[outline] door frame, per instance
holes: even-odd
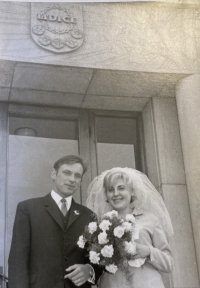
[[[8,112],[9,116],[15,116],[29,118],[51,119],[60,120],[78,120],[78,139],[79,153],[85,161],[88,168],[86,172],[83,177],[83,180],[81,186],[81,203],[84,204],[86,203],[87,195],[87,188],[91,182],[93,178],[98,175],[98,165],[96,141],[96,129],[95,118],[99,116],[107,117],[128,118],[134,118],[136,121],[136,127],[137,139],[135,147],[135,154],[139,155],[136,159],[136,165],[137,169],[145,173],[146,173],[147,169],[144,142],[144,136],[142,114],[141,112],[137,112],[105,110],[81,109],[45,106],[38,106],[26,104],[9,104]]]

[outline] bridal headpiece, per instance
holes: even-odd
[[[87,207],[94,211],[99,219],[104,214],[113,209],[107,201],[104,185],[104,178],[107,173],[113,173],[117,172],[126,174],[132,183],[134,192],[134,195],[136,199],[132,204],[134,208],[138,211],[143,212],[149,212],[154,214],[159,220],[167,236],[169,237],[173,235],[173,229],[168,211],[163,200],[161,196],[145,174],[135,169],[129,168],[124,168],[116,167],[109,170],[104,171],[103,173],[96,177],[94,179],[91,183],[88,188],[88,192]]]

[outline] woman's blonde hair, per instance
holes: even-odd
[[[117,171],[119,172],[108,172],[105,176],[103,181],[103,185],[105,193],[112,187],[116,184],[118,180],[122,180],[130,192],[134,192],[133,182],[132,181],[130,177],[126,173]],[[131,201],[132,203],[135,199],[135,197],[133,196],[131,196]]]

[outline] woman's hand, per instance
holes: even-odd
[[[136,243],[136,254],[134,255],[134,259],[143,258],[145,258],[149,256],[150,254],[150,249],[148,245],[140,244],[141,243]]]

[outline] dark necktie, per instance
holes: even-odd
[[[62,199],[61,200],[62,204],[61,205],[61,212],[62,212],[65,217],[67,213],[67,207],[66,202],[67,202],[65,198],[64,198]]]

